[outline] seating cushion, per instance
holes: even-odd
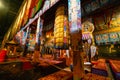
[[[109,60],[110,66],[112,70],[116,80],[120,80],[120,61],[118,60]]]
[[[4,62],[6,57],[7,51],[8,50],[4,50],[4,49],[0,51],[0,62]]]
[[[91,73],[87,73],[89,74],[84,75],[83,80],[112,80],[108,77],[107,77],[95,74]]]

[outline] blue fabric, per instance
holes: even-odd
[[[71,63],[70,68],[70,70],[73,71],[73,65]]]

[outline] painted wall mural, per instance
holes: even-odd
[[[100,45],[100,44],[104,43],[105,44],[112,44],[110,43],[116,44],[120,43],[120,32],[110,32],[112,33],[101,34],[95,35],[95,42]]]
[[[93,11],[99,8],[100,7],[99,0],[93,0],[91,3],[91,10]]]
[[[119,35],[118,37],[118,33],[111,33],[109,34],[110,40],[110,42],[115,42],[120,40]]]

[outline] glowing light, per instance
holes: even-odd
[[[49,35],[45,36],[48,38],[49,38]]]
[[[3,3],[0,1],[0,9],[4,7]]]

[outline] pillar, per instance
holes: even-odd
[[[40,54],[42,58],[42,53],[41,53],[44,43],[42,38],[43,34],[42,35],[43,24],[44,20],[42,18],[40,21],[40,26],[39,31],[40,29],[39,33],[39,37],[40,49]]]
[[[82,76],[83,78],[84,72],[84,68],[82,54],[82,34],[81,19],[81,5],[80,1],[82,0],[68,0],[68,9],[69,23],[70,35],[71,35],[70,39],[71,37],[71,41],[70,41],[73,52],[73,77],[74,79],[72,80],[81,80]]]
[[[74,80],[81,80],[81,79],[84,75],[84,67],[83,56],[82,43],[82,39],[81,38],[82,34],[80,30],[79,32],[73,33],[71,35],[71,45],[73,52],[73,76]]]
[[[29,27],[27,27],[27,31],[26,35],[27,33],[25,41],[24,48],[23,56],[26,56],[28,47],[28,41],[29,31]]]
[[[36,41],[35,48],[33,56],[33,62],[39,62],[40,56],[40,39],[39,41],[40,34],[39,36],[40,32],[40,16],[37,21],[37,25],[36,36]]]

